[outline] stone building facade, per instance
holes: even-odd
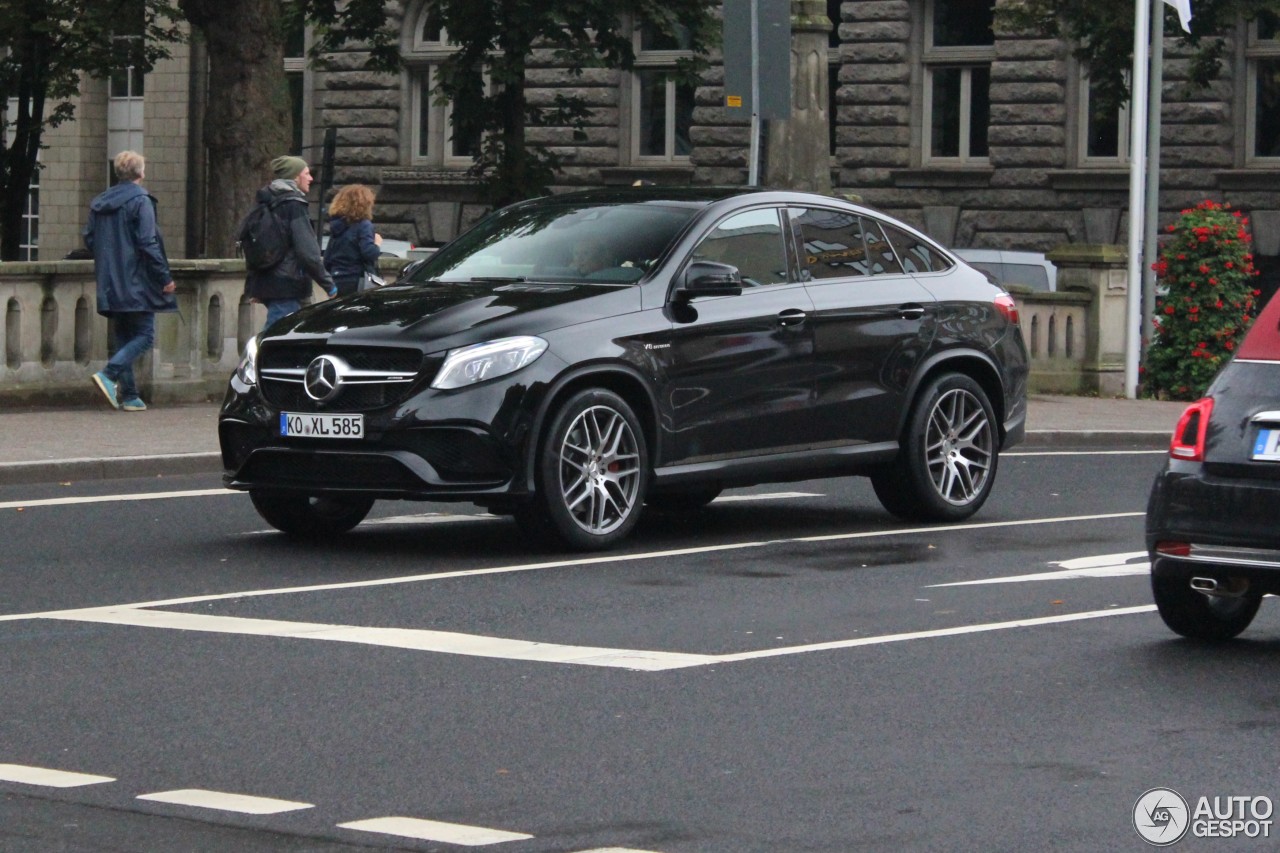
[[[992,0],[793,0],[793,13],[810,34],[831,22],[823,69],[810,70],[830,125],[828,153],[832,191],[855,195],[952,245],[1044,251],[1068,243],[1113,244],[1126,241],[1128,185],[1126,113],[1091,110],[1090,83],[1066,44],[993,28]],[[433,26],[427,0],[389,4],[406,63],[399,75],[365,72],[359,51],[338,55],[329,71],[308,70],[298,49],[286,62],[299,119],[295,145],[314,163],[326,128],[337,128],[336,185],[358,181],[377,187],[379,231],[423,245],[449,240],[484,211],[478,191],[466,174],[468,141],[451,139],[448,108],[430,97],[434,65],[449,52],[447,36]],[[683,48],[637,31],[638,66],[632,72],[596,68],[572,78],[545,52],[532,56],[527,93],[532,103],[551,104],[557,94],[578,94],[593,108],[583,136],[555,126],[529,130],[530,139],[551,146],[566,163],[555,190],[629,184],[637,180],[676,184],[744,184],[748,176],[749,124],[726,109],[723,68],[717,58],[696,87],[682,87],[668,76]],[[1270,269],[1280,246],[1280,40],[1273,25],[1241,21],[1231,36],[1218,82],[1196,93],[1185,90],[1188,57],[1166,41],[1160,207],[1163,220],[1206,198],[1228,201],[1253,215],[1260,266]],[[173,257],[199,255],[204,166],[197,135],[204,77],[193,73],[192,49],[184,47],[145,78],[136,146],[148,156],[148,187],[160,198],[161,222]],[[75,121],[51,133],[39,190],[38,258],[55,260],[74,247],[88,200],[104,187],[113,140],[122,140],[118,83],[87,80]]]

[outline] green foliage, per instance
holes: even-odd
[[[996,24],[1008,31],[1033,33],[1050,38],[1066,38],[1074,45],[1073,53],[1086,69],[1105,105],[1116,106],[1127,102],[1129,94],[1127,77],[1132,70],[1135,8],[1133,3],[1117,3],[1112,0],[1007,0],[996,7]],[[1172,36],[1191,48],[1189,80],[1192,87],[1203,87],[1214,79],[1220,70],[1227,46],[1225,38],[1232,35],[1238,17],[1251,20],[1261,15],[1280,14],[1280,0],[1192,0],[1191,34],[1183,32],[1172,7],[1155,0],[1164,11],[1166,36]]]
[[[1175,400],[1198,400],[1223,364],[1228,361],[1253,321],[1259,290],[1255,288],[1248,218],[1227,206],[1206,200],[1193,209],[1183,210],[1178,221],[1167,228],[1173,237],[1163,246],[1159,261],[1152,265],[1167,293],[1157,299],[1153,341],[1147,354],[1143,377],[1143,393]]]
[[[0,0],[0,169],[0,259],[16,259],[24,201],[36,170],[44,131],[74,117],[73,98],[79,93],[82,73],[99,79],[132,66],[146,72],[158,59],[168,56],[168,45],[182,39],[174,23],[180,16],[169,0],[40,0]]]

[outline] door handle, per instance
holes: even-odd
[[[788,309],[780,312],[777,316],[779,325],[784,326],[793,326],[804,322],[807,316],[805,312],[799,309]]]
[[[904,304],[898,310],[898,316],[904,319],[918,319],[922,318],[925,312],[924,307],[918,304]]]

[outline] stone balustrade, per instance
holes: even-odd
[[[0,407],[95,403],[97,394],[89,379],[109,357],[108,323],[96,313],[96,289],[91,260],[0,264],[0,303],[5,313],[0,332]],[[1125,267],[1123,252],[1112,246],[1068,246],[1048,255],[1059,266],[1057,293],[1036,293],[1015,289],[1022,329],[1031,356],[1033,393],[1122,394]],[[265,322],[265,308],[243,298],[244,266],[241,260],[179,260],[172,263],[180,311],[158,315],[156,349],[137,366],[137,376],[144,398],[157,402],[188,402],[220,398],[246,342]],[[392,281],[407,260],[384,258],[381,264],[383,275]]]

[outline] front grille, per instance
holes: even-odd
[[[267,342],[259,352],[259,379],[263,395],[269,404],[284,411],[307,412],[344,412],[367,411],[397,404],[407,398],[422,380],[430,381],[440,359],[428,359],[417,349],[384,347],[340,347],[317,342]],[[328,354],[340,359],[353,370],[387,374],[387,381],[366,377],[348,381],[335,398],[324,403],[317,402],[307,394],[302,381],[307,368],[318,356]]]
[[[249,483],[263,483],[278,487],[307,487],[338,489],[394,490],[409,490],[422,489],[424,482],[394,458],[373,453],[300,453],[261,451],[253,455],[237,476],[239,480]]]

